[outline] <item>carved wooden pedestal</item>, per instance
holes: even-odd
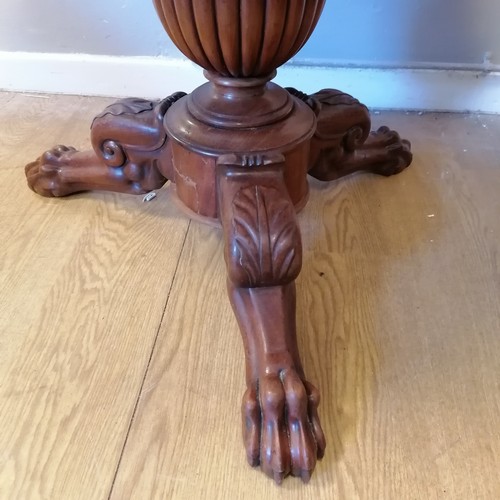
[[[55,147],[25,168],[29,186],[42,196],[64,196],[76,192],[98,189],[138,194],[160,188],[168,180],[175,184],[177,196],[193,214],[220,221],[224,233],[229,295],[245,342],[247,390],[242,401],[243,437],[249,462],[279,482],[290,473],[307,481],[326,446],[318,415],[319,392],[306,380],[297,347],[295,317],[295,281],[301,269],[302,253],[300,231],[294,214],[306,204],[308,193],[307,174],[327,182],[361,170],[388,176],[400,172],[411,163],[410,144],[385,127],[371,133],[368,109],[353,98],[337,90],[323,90],[310,96],[294,89],[284,89],[270,82],[277,68],[294,55],[308,39],[320,16],[325,0],[155,0],[156,9],[169,35],[184,54],[204,68],[209,82],[188,95],[180,92],[158,102],[135,99],[122,100],[108,107],[92,124],[92,151],[82,152],[63,146]]]

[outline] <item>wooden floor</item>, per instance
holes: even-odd
[[[374,116],[375,126],[386,123],[412,139],[416,156],[413,167],[398,177],[357,176],[327,185],[311,181],[311,202],[299,216],[304,238],[305,264],[298,285],[298,327],[306,372],[322,393],[320,412],[328,441],[327,453],[308,486],[289,478],[281,488],[247,465],[241,442],[239,404],[244,388],[243,348],[226,295],[221,236],[217,230],[186,220],[163,189],[155,201],[143,204],[141,197],[100,193],[81,194],[64,200],[40,198],[26,188],[22,165],[58,141],[86,148],[90,120],[110,99],[0,94],[0,500],[184,499],[496,499],[500,498],[500,116],[385,113]]]

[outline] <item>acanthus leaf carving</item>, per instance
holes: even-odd
[[[301,243],[300,234],[296,221],[293,207],[288,199],[276,188],[258,185],[243,188],[237,193],[233,201],[233,236],[231,252],[233,258],[246,274],[249,286],[267,286],[289,281],[297,275],[301,266]]]

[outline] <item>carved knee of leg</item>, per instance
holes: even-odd
[[[218,190],[219,212],[224,232],[225,244],[225,258],[230,279],[237,287],[267,287],[287,284],[294,280],[300,272],[302,261],[302,250],[301,239],[294,208],[287,191],[283,178],[284,158],[280,155],[269,157],[238,157],[231,155],[222,157],[218,160]]]
[[[343,161],[357,149],[361,147],[368,138],[371,127],[371,122],[368,109],[355,98],[338,90],[325,89],[310,96],[317,114],[317,128],[311,144],[310,174],[321,180],[331,180],[332,172],[338,163]]]
[[[161,169],[161,163],[164,159],[162,153],[166,149],[168,138],[163,123],[164,117],[171,105],[187,94],[179,92],[161,101],[153,101],[132,98],[121,100],[109,106],[98,116],[94,120],[91,129],[93,147],[97,155],[110,167],[123,167],[123,174],[129,181],[138,182],[145,180],[147,184],[156,184],[165,178],[158,172],[165,169]]]

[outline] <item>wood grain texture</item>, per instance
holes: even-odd
[[[48,99],[17,96],[2,108],[2,126],[6,125],[0,148],[0,160],[2,176],[0,233],[4,241],[0,249],[0,417],[0,499],[40,498],[47,499],[107,498],[162,316],[188,225],[162,198],[153,204],[143,204],[141,198],[86,194],[69,199],[67,203],[39,197],[28,191],[24,180],[23,164],[31,150],[49,146],[47,129],[57,136],[66,125],[65,138],[79,140],[86,135],[89,121],[104,100],[54,97]],[[52,127],[53,109],[64,108],[72,119],[70,127],[64,118]]]
[[[204,297],[223,296],[221,240],[209,229],[192,225],[179,268],[187,271],[174,286],[175,296],[165,315],[175,325],[173,337],[162,333],[140,403],[111,498],[297,498],[304,499],[497,498],[500,493],[497,471],[500,464],[500,407],[498,232],[500,167],[495,140],[500,130],[500,119],[492,117],[384,114],[384,120],[414,140],[417,163],[400,177],[385,179],[369,175],[352,177],[333,186],[312,181],[311,202],[300,216],[305,249],[304,269],[299,280],[299,331],[306,375],[319,386],[323,397],[320,413],[330,445],[309,486],[288,480],[280,489],[244,465],[244,454],[239,447],[237,402],[243,391],[243,371],[234,359],[242,355],[235,323],[225,301],[200,299],[191,290],[205,290]]]
[[[247,466],[241,444],[239,403],[244,390],[244,357],[238,328],[226,296],[222,233],[191,222],[183,248],[188,223],[161,190],[155,203],[143,204],[140,197],[95,193],[59,200],[38,198],[26,188],[22,165],[55,140],[87,147],[88,120],[110,100],[69,97],[33,97],[0,93],[0,235],[0,499],[75,499],[128,499],[253,498],[320,499],[495,499],[500,497],[500,301],[500,197],[500,120],[499,116],[390,114],[374,117],[375,126],[386,123],[413,140],[415,165],[393,179],[361,174],[329,185],[312,179],[310,203],[299,216],[304,246],[304,267],[298,282],[298,331],[306,374],[321,390],[320,414],[329,445],[308,486],[290,478],[280,489],[258,471]]]

